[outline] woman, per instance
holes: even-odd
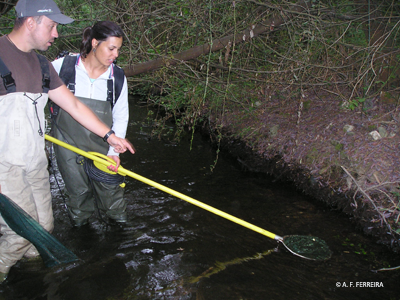
[[[55,60],[53,65],[63,81],[77,97],[94,111],[104,123],[108,124],[119,138],[125,138],[129,118],[127,81],[122,70],[113,63],[119,54],[123,39],[123,33],[120,27],[111,21],[102,21],[84,30],[80,51],[78,55],[71,55]],[[67,207],[74,226],[81,226],[87,224],[96,207],[102,211],[111,219],[119,223],[127,222],[126,206],[119,180],[121,176],[102,173],[100,177],[106,177],[106,181],[93,179],[90,171],[101,172],[86,161],[82,165],[82,160],[74,153],[62,147],[54,145],[58,167],[63,178],[68,195]],[[53,129],[55,137],[79,148],[85,151],[92,151],[104,154],[116,162],[116,167],[108,167],[115,172],[120,164],[119,154],[99,137],[94,135],[72,119],[66,112],[60,109],[54,112],[55,125]]]

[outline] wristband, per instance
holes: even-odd
[[[107,133],[106,134],[103,138],[103,141],[106,142],[107,142],[108,139],[110,135],[115,134],[116,133],[112,130],[111,130]]]

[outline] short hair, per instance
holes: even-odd
[[[29,17],[17,17],[14,22],[14,27],[15,29],[19,29]],[[32,17],[38,25],[39,24],[40,24],[42,20],[43,16],[43,15],[41,16],[34,16]]]
[[[21,27],[28,17],[19,17],[21,18],[16,18],[14,22],[14,27],[15,29],[19,29]]]

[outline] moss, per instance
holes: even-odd
[[[342,151],[343,151],[344,147],[345,146],[341,143],[336,141],[331,141],[331,143],[334,147],[335,151],[339,152]]]
[[[307,100],[303,102],[303,110],[307,111],[309,110],[311,106],[311,101],[309,100]]]

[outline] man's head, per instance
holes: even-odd
[[[68,24],[74,21],[73,19],[66,16],[62,14],[57,6],[53,0],[19,0],[15,8],[17,14],[17,18],[45,16],[57,23],[62,24]]]
[[[37,50],[46,51],[58,36],[57,27],[58,24],[66,24],[70,23],[74,20],[62,14],[53,0],[19,0],[15,8],[16,10],[17,17],[15,21],[13,31],[8,35],[19,50],[26,52]]]

